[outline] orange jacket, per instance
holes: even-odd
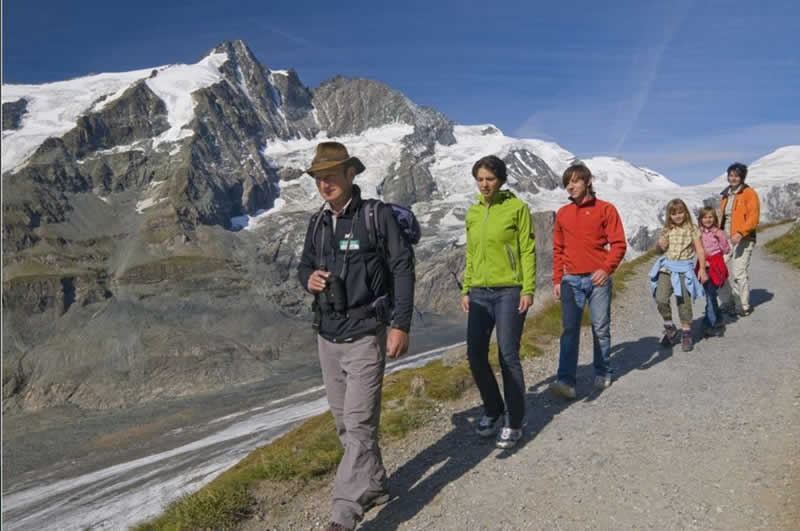
[[[730,235],[741,233],[743,238],[755,233],[755,229],[759,222],[760,210],[759,198],[754,189],[746,185],[744,185],[735,196],[730,219],[731,226]],[[720,207],[721,211],[721,227],[728,233],[727,226],[728,221],[724,216],[727,202],[732,194],[728,194],[722,198]]]

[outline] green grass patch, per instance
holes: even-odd
[[[3,267],[3,281],[14,284],[19,283],[27,283],[39,281],[50,281],[58,278],[79,276],[87,274],[91,271],[86,268],[63,266],[65,265],[44,264],[33,262],[9,264]]]
[[[768,251],[794,267],[800,270],[800,225],[796,225],[784,234],[767,242],[765,247]]]

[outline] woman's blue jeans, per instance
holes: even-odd
[[[612,280],[610,276],[604,286],[593,286],[590,273],[585,275],[565,275],[561,282],[562,333],[560,343],[560,357],[557,379],[574,387],[577,382],[577,373],[581,319],[586,301],[589,306],[593,340],[594,376],[605,376],[610,374],[610,315]]]
[[[496,417],[508,411],[509,423],[510,428],[518,429],[522,426],[525,410],[525,384],[519,354],[520,340],[526,316],[518,311],[521,287],[503,287],[501,288],[471,288],[469,295],[470,299],[467,332],[467,353],[472,374],[480,393],[484,406],[485,414],[491,417]],[[496,327],[496,332],[505,401],[501,395],[497,382],[488,360],[489,345],[492,332]]]

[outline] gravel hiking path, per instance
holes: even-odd
[[[612,312],[612,354],[615,371],[613,386],[602,392],[592,391],[591,336],[587,329],[582,336],[577,400],[569,401],[553,397],[547,389],[557,366],[557,341],[543,357],[524,362],[528,391],[526,435],[518,446],[506,452],[474,435],[472,425],[481,414],[476,391],[456,402],[442,405],[433,423],[383,451],[394,500],[368,513],[359,530],[463,529],[720,529],[800,529],[800,288],[800,273],[764,254],[762,244],[788,229],[784,225],[761,234],[751,263],[752,315],[729,323],[723,337],[701,339],[702,298],[694,305],[696,345],[691,353],[659,346],[661,322],[646,279],[650,264],[640,266],[625,292],[615,300]],[[288,489],[277,509],[257,513],[243,529],[318,529],[326,523],[330,508],[330,484],[300,496]]]

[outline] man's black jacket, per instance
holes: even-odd
[[[344,279],[347,293],[347,305],[350,310],[370,304],[380,297],[393,292],[394,308],[391,326],[409,332],[412,316],[415,278],[413,253],[388,206],[377,209],[378,234],[375,241],[382,237],[385,257],[379,256],[376,248],[370,245],[368,229],[365,224],[359,188],[354,184],[350,204],[338,217],[334,233],[331,210],[323,210],[319,215],[323,216],[314,235],[314,217],[310,221],[298,270],[298,278],[302,288],[307,289],[309,276],[320,267],[318,260],[318,250],[321,242],[326,270],[341,277],[345,260],[347,256]],[[319,334],[332,341],[346,341],[374,333],[379,323],[375,317],[361,319],[340,317],[323,311]],[[347,253],[343,249],[352,230],[350,249]],[[355,251],[355,241],[359,247]]]

